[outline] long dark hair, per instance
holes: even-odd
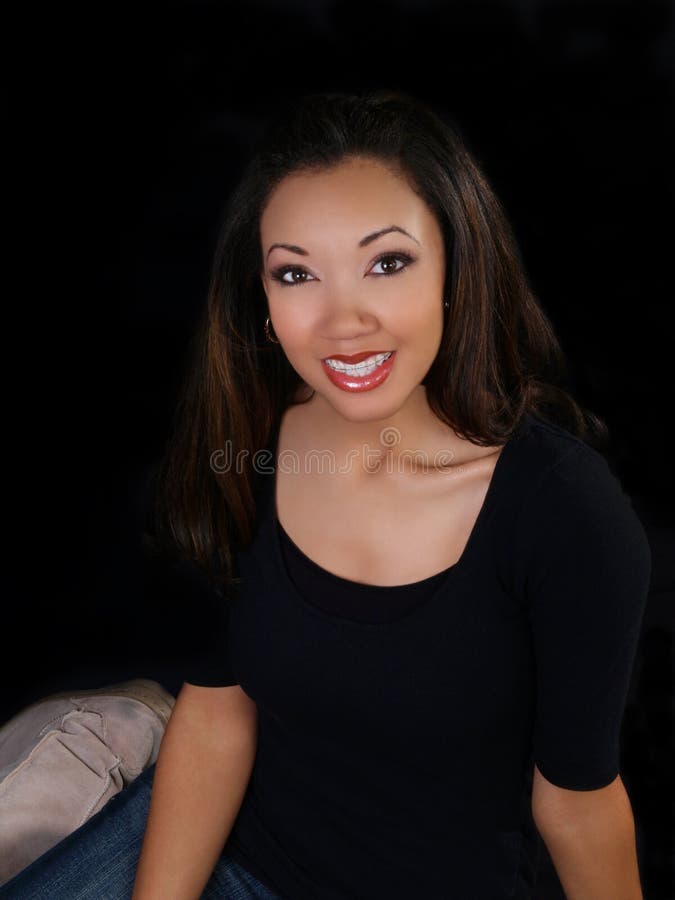
[[[373,157],[405,173],[410,185],[436,214],[444,235],[447,265],[444,299],[449,302],[440,349],[423,382],[431,410],[460,435],[483,447],[508,442],[526,410],[561,425],[585,441],[600,446],[607,435],[604,423],[577,403],[567,388],[568,366],[548,318],[531,292],[508,218],[453,122],[407,93],[381,90],[359,94],[327,93],[306,95],[271,120],[230,197],[214,260],[207,304],[192,343],[189,369],[160,471],[157,496],[156,543],[201,566],[215,584],[225,588],[236,581],[233,565],[235,547],[249,543],[255,529],[254,454],[265,446],[302,382],[278,344],[270,343],[263,328],[269,311],[260,276],[263,267],[259,228],[262,212],[273,188],[289,173],[327,168],[350,156]],[[217,465],[229,446],[231,465]]]

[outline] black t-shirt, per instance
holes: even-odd
[[[357,584],[323,570],[294,545],[276,518],[274,464],[258,480],[259,515],[254,541],[237,555],[243,588],[228,601],[216,652],[206,653],[184,680],[207,686],[239,684],[259,707],[258,747],[250,782],[224,851],[287,900],[370,900],[418,897],[428,900],[531,900],[538,845],[530,808],[533,763],[551,783],[574,791],[605,787],[619,774],[620,729],[650,578],[651,554],[642,525],[603,456],[565,430],[529,414],[499,455],[482,508],[458,563],[414,585],[386,587]],[[270,445],[275,461],[276,433]]]

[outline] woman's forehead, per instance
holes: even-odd
[[[285,200],[347,190],[359,191],[369,184],[382,186],[396,184],[401,188],[411,190],[408,180],[399,167],[393,162],[388,162],[372,157],[351,156],[329,165],[302,169],[287,174],[272,190],[267,200],[267,206],[281,197]]]
[[[294,173],[285,177],[273,191],[263,212],[260,224],[262,239],[270,242],[290,240],[288,230],[310,237],[318,229],[345,233],[352,237],[356,234],[360,237],[375,229],[395,224],[407,231],[425,232],[436,223],[434,215],[400,172],[381,161],[367,158],[351,158],[329,168]]]

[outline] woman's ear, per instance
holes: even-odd
[[[264,291],[266,296],[268,296],[267,283],[267,279],[266,275],[264,271],[260,271],[260,276]]]

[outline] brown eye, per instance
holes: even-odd
[[[294,283],[301,283],[306,280],[307,273],[301,270],[292,270],[286,274],[290,274],[291,278],[290,280]]]
[[[313,279],[306,270],[295,266],[285,266],[273,271],[271,275],[272,279],[284,285],[292,286],[302,284]]]
[[[397,274],[407,268],[413,261],[412,257],[402,253],[391,253],[380,256],[375,262],[372,270],[375,275],[389,276]],[[375,271],[376,267],[380,267],[381,271]]]
[[[389,274],[395,271],[397,271],[399,262],[396,258],[392,257],[385,257],[380,263],[383,269],[384,273]]]

